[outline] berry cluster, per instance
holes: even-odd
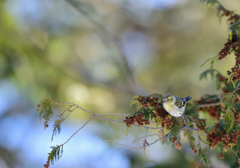
[[[236,43],[232,44],[231,48],[232,46],[232,51],[235,51],[235,65],[232,69],[231,67],[231,71],[227,71],[227,74],[230,76],[233,72],[233,76],[231,76],[230,80],[239,80],[240,78],[240,67],[239,69],[240,61],[240,39],[238,39]]]
[[[201,108],[200,106],[199,111],[204,111],[208,112],[209,115],[214,119],[219,120],[220,115],[221,107],[220,105],[216,106],[202,107]],[[200,104],[209,104],[219,102],[219,100],[217,99],[212,99],[206,100],[208,99],[204,100],[202,97],[198,102]]]
[[[130,126],[135,124],[135,121],[138,125],[143,126],[145,123],[145,125],[149,125],[150,123],[148,120],[144,119],[144,117],[143,113],[138,114],[140,115],[133,115],[129,117],[126,117],[124,121],[125,124],[126,122],[126,126]]]
[[[235,125],[239,124],[240,118],[240,114],[236,112],[238,111],[237,110],[236,108],[234,112],[233,110],[233,112],[235,119],[234,124],[237,124]],[[237,98],[236,100],[238,100]]]
[[[143,108],[144,106],[145,108],[150,107],[154,107],[159,106],[162,104],[158,102],[158,97],[151,97],[153,98],[149,97],[145,98],[146,97],[140,96],[137,98],[137,101],[141,103]]]
[[[223,152],[218,153],[220,154],[220,159],[224,159],[224,157],[222,153]]]
[[[156,123],[157,121],[157,117],[160,117],[161,119],[161,125],[164,129],[165,125],[167,129],[170,130],[174,123],[174,118],[169,115],[164,108],[160,107],[156,107],[153,111],[153,115],[155,119]]]
[[[165,125],[167,129],[170,130],[174,123],[174,119],[168,114],[162,106],[162,102],[158,102],[158,97],[147,97],[139,96],[137,99],[137,101],[141,104],[142,108],[134,115],[125,118],[124,123],[126,123],[126,126],[130,126],[135,124],[135,122],[139,125],[146,125],[150,124],[149,119],[150,117],[156,121],[157,123],[160,117],[161,125],[164,129]],[[146,112],[145,108],[149,110]]]
[[[37,107],[38,107],[37,112],[39,112],[40,106],[40,104],[38,104]]]
[[[221,10],[222,14],[221,16],[225,16],[229,17],[228,20],[229,24],[231,25],[238,21],[239,20],[239,16],[233,12],[228,10],[227,10],[221,6]]]
[[[213,131],[207,135],[207,140],[209,143],[209,147],[213,147],[217,145],[217,144],[222,142],[223,143],[225,147],[230,147],[230,143],[233,143],[235,146],[237,143],[239,134],[237,130],[234,132],[232,132],[229,134],[222,130],[221,132],[220,129],[220,125],[218,124],[217,123]]]
[[[194,154],[195,154],[199,151],[193,147],[195,146],[192,146],[191,149]]]
[[[232,75],[230,79],[232,81],[236,81],[240,80],[240,69],[237,65],[232,68],[230,69],[233,71],[229,72],[231,71],[227,71],[227,72],[229,76],[233,73],[233,77]]]
[[[206,124],[206,120],[202,119],[197,119],[195,116],[192,118],[193,120],[196,124],[196,126],[199,130],[204,131]]]
[[[217,81],[219,81],[219,82],[224,84],[224,88],[223,86],[222,91],[223,93],[227,93],[231,92],[231,88],[230,90],[229,85],[227,79],[223,77],[219,72],[216,76]]]
[[[219,56],[218,59],[220,60],[227,56],[229,53],[230,55],[230,50],[232,42],[228,39],[228,40],[224,45],[225,47],[219,52]]]
[[[46,164],[44,164],[44,166],[45,168],[49,168],[49,162],[48,160]]]
[[[172,138],[172,142],[173,144],[177,142],[177,138],[173,137]]]

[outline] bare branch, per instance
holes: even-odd
[[[197,106],[198,108],[203,107],[216,106],[220,105],[220,102],[216,103],[206,104],[199,105]]]
[[[97,114],[100,115],[120,115],[127,116],[131,114],[127,114],[115,113],[107,113],[105,114]]]
[[[66,109],[61,113],[61,114],[56,116],[56,117],[60,117],[60,119],[64,118],[63,114],[71,108],[72,106],[71,105]]]
[[[150,135],[142,137],[139,138],[133,141],[132,144],[137,141],[144,138],[152,136],[158,136],[158,134],[150,134]]]
[[[237,157],[239,160],[239,157],[234,151],[231,147],[229,147],[231,150]]]
[[[99,114],[99,115],[85,109],[81,107],[76,104],[72,103],[58,103],[53,101],[55,104],[60,105],[68,105],[77,106],[67,115],[68,116],[64,118],[66,118],[75,110],[78,108],[88,113],[89,113],[95,117],[111,122],[122,124],[126,124],[124,122],[113,120],[100,116],[101,115],[105,115],[103,114]],[[149,127],[145,126],[133,125],[136,127],[150,129],[160,129],[163,127]],[[124,115],[126,114],[112,113],[110,114],[105,114],[108,115],[115,115],[113,114],[120,115]]]
[[[76,107],[70,111],[69,112],[65,118],[64,119],[68,118],[68,117],[72,112],[78,108],[79,107]]]
[[[138,150],[144,148],[146,147],[144,146],[137,148],[132,148],[124,145],[116,142],[112,140],[108,140],[106,141],[112,142],[116,144],[131,150]],[[152,143],[151,142],[148,146],[155,144],[158,140],[159,142],[159,139],[158,139]]]
[[[85,124],[76,131],[67,141],[60,145],[61,146],[62,146],[69,142],[72,138],[74,136],[83,128],[87,125],[90,120],[94,117],[94,115],[90,117]]]
[[[202,160],[202,158],[201,158],[197,166],[195,167],[198,168]]]
[[[233,94],[235,92],[239,90],[240,82],[239,82],[237,86],[232,93]]]

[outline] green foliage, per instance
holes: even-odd
[[[137,111],[141,109],[142,107],[141,101],[140,103],[137,99],[139,98],[139,96],[135,96],[131,98],[133,99],[130,100],[130,106],[131,108],[134,104],[136,107],[136,109]]]
[[[240,137],[239,135],[237,145],[234,145],[232,148],[239,157],[240,155]],[[238,129],[238,131],[239,131],[239,130]],[[235,155],[234,154],[234,156],[235,156]]]
[[[233,108],[237,108],[237,111],[240,111],[240,101],[239,101],[233,105]]]
[[[200,4],[201,3],[205,6],[211,6],[215,4],[215,3],[219,3],[218,2],[217,0],[200,0]]]
[[[126,130],[126,134],[128,137],[128,132],[129,128],[133,129],[132,128],[131,126],[128,126]]]
[[[197,106],[197,104],[192,104],[188,103],[186,106],[185,110],[184,115],[190,116],[194,115],[196,116],[199,114],[196,114],[195,110]]]
[[[206,127],[205,130],[207,134],[211,133],[215,128],[215,125],[214,125],[210,127]]]
[[[209,63],[210,65],[210,69],[213,69],[213,64],[214,66],[215,61],[218,61],[218,55],[212,58],[207,59],[200,67],[204,66],[207,62],[211,62]]]
[[[143,114],[145,119],[148,120],[152,120],[153,118],[153,110],[148,107],[146,108],[142,108],[141,111]]]
[[[234,120],[234,115],[231,108],[229,107],[226,111],[226,113],[224,117],[225,126],[225,130],[226,130],[228,134],[229,132],[232,128],[234,123],[235,118]]]
[[[63,149],[63,145],[58,145],[56,146],[51,146],[52,150],[49,154],[48,152],[49,157],[48,155],[48,161],[51,161],[51,164],[54,164],[54,159],[56,161],[60,159],[62,157]]]
[[[208,146],[209,144],[209,143],[201,138],[201,136],[198,136],[198,137],[200,140],[201,141]]]
[[[225,94],[222,98],[222,101],[225,108],[226,109],[228,109],[230,106],[232,108],[235,102],[236,97],[235,96],[235,95],[231,93],[227,93],[229,94]]]
[[[221,11],[222,11],[223,7],[222,5],[218,5],[217,10],[217,16],[219,17],[219,21],[221,21],[222,15],[220,15]]]
[[[53,131],[51,141],[53,140],[53,136],[55,135],[56,137],[57,133],[60,134],[61,129],[61,124],[63,120],[64,122],[64,119],[58,120],[60,119],[56,120],[54,126],[53,127]]]
[[[161,123],[161,119],[158,115],[157,117],[156,122],[156,129]]]
[[[230,76],[228,78],[227,84],[228,83],[231,81],[231,83],[232,83],[234,88],[235,88],[236,82],[237,81],[233,80],[234,74],[234,72],[231,72]]]
[[[48,127],[48,124],[50,120],[54,114],[53,113],[53,107],[55,103],[52,100],[49,96],[47,96],[41,100],[40,101],[40,106],[38,110],[39,110],[39,114],[40,122],[42,118],[44,121],[44,129]]]
[[[193,131],[191,130],[185,130],[184,132],[184,136],[187,136],[188,137],[189,145],[190,147],[194,147],[195,149],[195,137],[191,134],[193,134]]]
[[[172,133],[173,137],[177,137],[177,136],[179,133],[180,128],[181,128],[179,120],[175,118],[172,119],[174,119],[174,123],[172,127],[171,126],[171,131],[170,132]]]
[[[219,72],[217,70],[213,69],[209,69],[205,71],[201,74],[200,75],[200,80],[204,79],[208,79],[207,78],[208,73],[212,78],[213,80],[214,76],[214,72]]]
[[[212,165],[212,163],[210,159],[205,155],[207,154],[204,154],[202,148],[201,149],[201,144],[200,143],[197,145],[198,149],[198,157],[201,158],[202,158],[202,159],[206,165]]]

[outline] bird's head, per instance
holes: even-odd
[[[163,103],[172,104],[174,104],[176,100],[174,96],[170,94],[166,94],[168,95],[164,96],[163,101]]]

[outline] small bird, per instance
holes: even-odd
[[[175,96],[174,96],[170,94],[166,94],[168,95],[164,96],[163,101],[163,106],[166,111],[172,116],[177,117],[181,117],[183,114],[185,110],[185,104],[193,98],[188,96],[186,98],[182,98]]]
[[[228,30],[229,38],[232,42],[233,43],[234,43],[238,40],[239,36],[240,28],[240,21],[239,21],[235,23],[230,26]]]

